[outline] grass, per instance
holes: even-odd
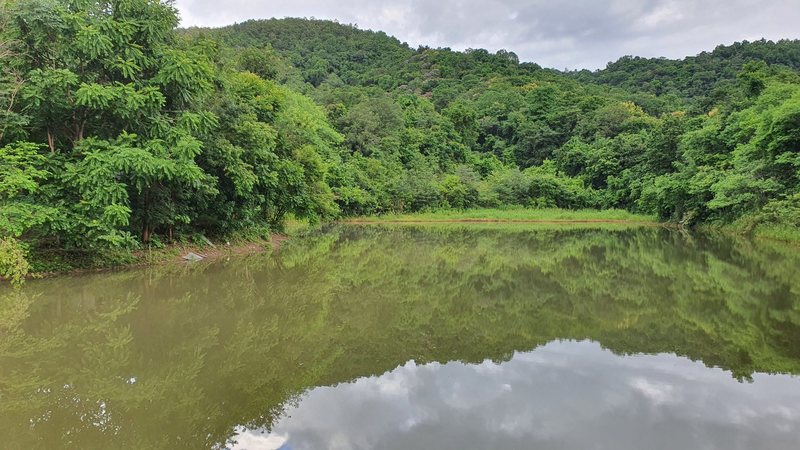
[[[729,234],[745,237],[791,244],[792,248],[800,245],[800,209],[788,208],[784,210],[759,211],[744,216],[730,223],[709,223],[701,224],[697,228],[703,231],[718,231]]]
[[[300,236],[320,228],[322,224],[313,224],[305,219],[298,219],[291,217],[286,219],[283,226],[283,234],[292,237]]]
[[[739,222],[735,222],[732,224],[717,226],[710,226],[706,225],[699,227],[701,230],[712,231],[716,230],[741,236],[747,236],[759,239],[763,239],[788,243],[794,246],[800,246],[800,228],[787,224],[760,224],[751,229]]]
[[[754,236],[758,238],[763,238],[782,241],[786,242],[790,242],[796,245],[800,245],[800,228],[794,226],[782,224],[777,225],[759,225],[754,231]]]
[[[634,224],[644,224],[651,225],[659,223],[654,216],[638,215],[622,210],[574,210],[552,209],[530,209],[516,208],[514,209],[490,209],[450,210],[403,214],[387,214],[376,216],[358,217],[342,220],[346,223],[391,223],[414,222],[489,222],[572,223],[617,223],[622,222]]]

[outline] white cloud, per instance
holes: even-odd
[[[659,405],[674,400],[674,387],[670,384],[659,382],[654,382],[642,377],[638,377],[630,380],[630,386],[633,390],[637,391],[654,403],[655,405]]]

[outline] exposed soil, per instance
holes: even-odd
[[[256,242],[248,242],[230,245],[226,244],[218,244],[214,247],[210,246],[177,246],[173,247],[171,253],[177,251],[174,256],[164,261],[172,263],[187,263],[183,256],[191,252],[203,257],[205,261],[213,261],[222,257],[233,256],[238,256],[261,253],[269,249],[277,252],[283,242],[290,238],[285,235],[272,233],[270,241]],[[145,258],[145,251],[141,251],[133,254],[138,259]]]

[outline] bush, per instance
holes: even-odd
[[[12,285],[18,286],[23,283],[31,268],[30,264],[26,258],[27,252],[22,243],[15,239],[11,238],[0,239],[0,277],[8,279]]]
[[[479,175],[469,168],[463,166],[458,168],[455,174],[445,175],[440,184],[441,193],[444,200],[451,208],[464,209],[477,206],[478,200],[478,187],[480,178]]]
[[[547,207],[555,207],[573,209],[597,207],[599,200],[597,192],[584,184],[580,179],[566,176],[558,172],[551,161],[546,161],[540,166],[532,167],[522,171],[516,168],[506,169],[493,173],[487,180],[490,190],[494,191],[494,195],[485,195],[481,196],[490,201],[495,198],[500,204],[542,208]],[[497,206],[490,204],[485,204],[485,206]]]
[[[774,200],[767,203],[757,212],[746,216],[741,219],[738,224],[740,229],[746,233],[751,233],[761,226],[792,228],[796,230],[800,229],[800,193],[781,200]]]

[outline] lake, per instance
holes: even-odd
[[[20,291],[0,289],[0,448],[19,449],[424,449],[798,449],[800,431],[800,249],[784,244],[657,228],[450,224],[446,225],[337,225],[287,242],[274,253],[231,258],[227,260],[31,281]]]

